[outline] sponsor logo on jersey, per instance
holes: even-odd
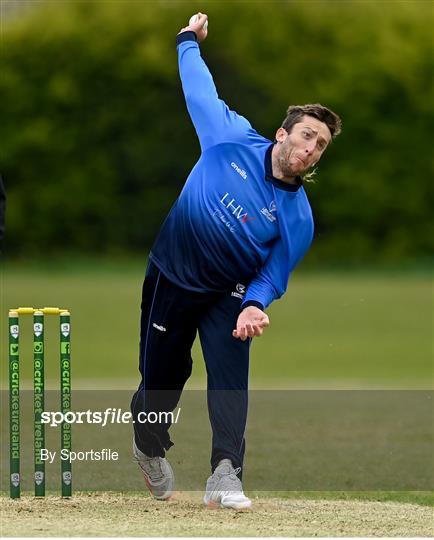
[[[235,162],[231,162],[231,167],[245,180],[247,180],[247,174],[245,170],[238,166]]]
[[[246,291],[246,288],[244,284],[238,283],[236,286],[236,290],[232,292],[231,291],[231,296],[241,299],[242,299]]]
[[[236,286],[237,293],[238,291],[240,294],[244,294],[245,293],[245,289],[246,289],[245,285],[241,284],[242,283],[238,283]]]
[[[236,230],[235,224],[234,224],[229,220],[226,217],[220,209],[216,208],[213,213],[212,215],[220,220],[230,231],[230,232],[234,234]]]
[[[237,202],[227,191],[224,196],[220,199],[220,203],[226,208],[230,211],[235,218],[243,223],[253,220],[256,217],[249,216],[248,212],[244,211],[244,207],[237,203]]]
[[[271,222],[273,222],[277,219],[275,215],[273,215],[276,211],[277,210],[276,205],[274,200],[269,204],[268,208],[265,207],[261,209],[261,213]]]
[[[158,325],[154,322],[152,326],[156,329],[160,331],[161,332],[166,332],[166,328],[164,326],[160,325]]]

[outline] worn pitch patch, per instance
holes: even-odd
[[[391,502],[320,500],[298,500],[271,498],[253,498],[253,506],[249,512],[222,509],[211,511],[202,503],[202,492],[176,492],[169,501],[156,501],[146,494],[86,493],[77,494],[67,500],[52,496],[36,500],[29,494],[16,501],[2,496],[2,536],[9,536],[223,536],[414,536],[432,537],[434,532],[431,507]]]

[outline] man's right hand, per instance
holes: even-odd
[[[194,23],[188,26],[181,29],[179,34],[186,31],[192,31],[196,33],[197,39],[199,43],[203,41],[207,36],[208,28],[204,29],[204,24],[208,19],[207,14],[198,13],[199,17],[198,20]]]

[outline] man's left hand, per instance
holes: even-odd
[[[266,313],[254,306],[249,306],[242,311],[238,317],[237,324],[237,328],[232,332],[233,337],[238,338],[244,341],[248,338],[257,337],[262,335],[264,328],[269,327],[269,319]]]

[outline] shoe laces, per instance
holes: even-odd
[[[237,475],[241,471],[241,467],[233,469],[232,467],[230,470],[221,472],[219,471],[216,473],[220,476],[219,481],[224,478],[225,483],[225,487],[230,489],[221,490],[223,494],[228,494],[234,491],[242,492],[241,486],[241,482]]]
[[[237,480],[238,478],[237,474],[238,476],[239,472],[241,472],[241,467],[237,467],[235,470],[234,468],[232,473],[229,474],[232,474],[236,476],[237,476]]]
[[[153,481],[163,479],[164,475],[161,464],[162,461],[160,457],[141,459],[134,457],[142,469]]]

